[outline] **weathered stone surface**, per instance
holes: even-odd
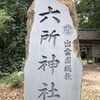
[[[34,21],[34,0],[33,2],[29,9],[27,13],[28,18],[27,19],[27,31],[26,44],[26,60],[28,56],[28,54],[29,42],[30,34],[32,27],[32,25]],[[66,5],[67,6],[68,6],[72,20],[75,28],[78,34],[78,22],[77,18],[76,9],[73,1],[71,0],[57,0],[60,2]],[[73,48],[74,52],[78,58],[80,58],[80,54],[79,43],[78,36],[74,41],[74,43],[73,41],[74,47]],[[67,19],[67,16],[66,17]]]
[[[34,2],[33,2],[27,12],[27,30],[26,43],[26,60],[28,56],[29,43],[30,35],[31,29],[32,31],[32,27],[34,20]]]
[[[77,57],[79,57],[78,52],[79,54],[78,47],[78,41],[77,36],[78,38],[77,29],[77,22],[73,22],[76,21],[76,14],[74,10],[72,12],[72,8],[74,8],[73,4],[69,1],[68,3],[68,1],[46,0],[35,0],[34,5],[34,10],[32,5],[28,12],[28,31],[27,40],[29,41],[29,45],[27,50],[29,54],[28,55],[25,66],[25,83],[24,81],[25,86],[24,91],[25,89],[25,100],[80,100],[81,87],[82,75],[82,65],[81,60]],[[71,19],[75,17],[74,21]]]

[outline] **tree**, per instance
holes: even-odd
[[[100,17],[100,9],[99,11],[100,7],[100,0],[75,0],[76,5],[79,19],[79,27],[82,28],[96,28],[96,29],[100,28],[100,19],[99,21]]]
[[[22,66],[23,59],[25,59],[25,44],[26,28],[26,22],[27,18],[26,16],[27,10],[30,5],[32,1],[33,0],[4,0],[0,1],[0,8],[1,6],[0,15],[0,71],[3,73],[12,73],[14,71],[20,71]]]

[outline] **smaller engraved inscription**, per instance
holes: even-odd
[[[72,34],[73,32],[73,27],[71,25],[67,24],[68,25],[63,26],[63,33],[67,35],[68,36]]]
[[[67,40],[64,42],[65,50],[64,49],[65,54],[65,60],[64,73],[65,71],[64,79],[67,80],[72,80],[72,76],[71,75],[72,71],[71,64],[72,59],[71,56],[72,51],[71,48],[71,41]]]
[[[72,72],[71,65],[67,65],[64,67],[64,71],[67,72]]]
[[[72,80],[72,78],[71,73],[67,73],[69,72],[65,73],[65,78],[64,76],[65,80]]]

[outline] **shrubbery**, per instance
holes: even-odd
[[[0,1],[0,9],[1,7],[0,14],[0,71],[2,74],[3,76],[3,73],[11,73],[15,71],[21,71],[22,69],[22,62],[24,61],[25,57],[25,42],[26,32],[27,34],[26,29],[26,20],[27,20],[26,16],[27,10],[30,5],[32,2],[32,0],[3,0],[5,1]]]
[[[24,75],[23,71],[19,71],[21,72],[14,72],[11,74],[7,73],[2,76],[1,74],[0,79],[0,84],[12,84],[12,86],[17,86],[21,85],[24,79]]]

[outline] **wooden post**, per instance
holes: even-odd
[[[95,60],[94,53],[94,44],[92,44],[92,60],[93,64],[95,64]]]

